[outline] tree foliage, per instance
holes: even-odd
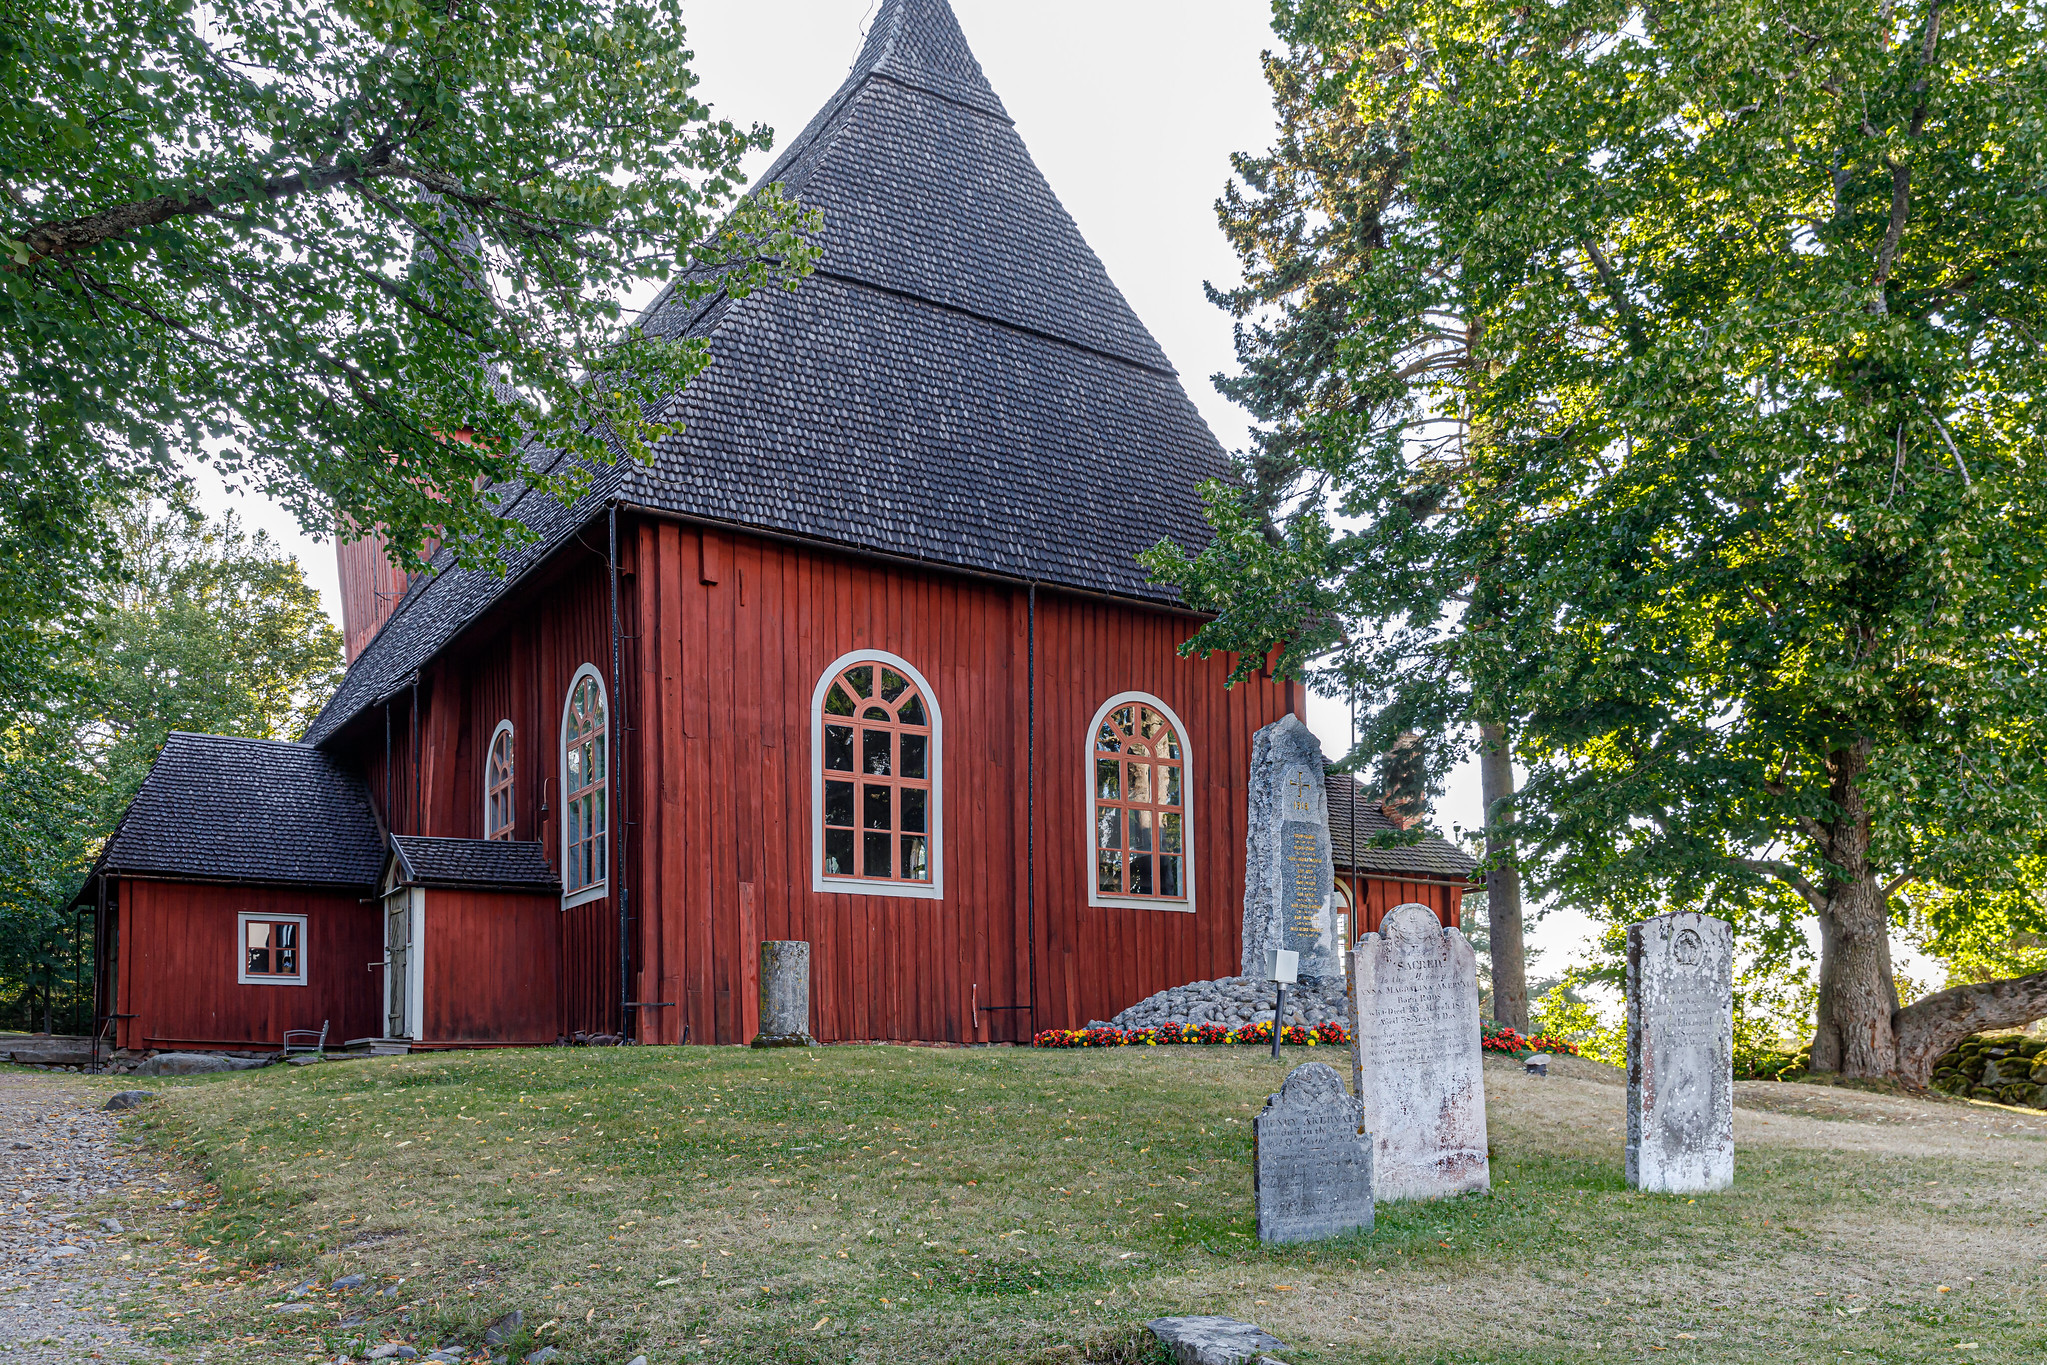
[[[182,493],[166,504],[127,506],[110,517],[124,572],[100,588],[52,668],[60,682],[33,707],[15,709],[0,726],[0,1018],[40,1026],[45,1005],[60,1026],[84,1027],[90,1001],[67,998],[80,961],[89,993],[89,929],[65,908],[173,729],[283,740],[300,734],[341,674],[341,638],[297,564],[262,533],[247,534],[231,514],[211,524]]]
[[[1273,159],[1241,162],[1253,305],[1271,320],[1246,335],[1247,381],[1277,395],[1246,490],[1217,496],[1218,543],[1195,562],[1153,561],[1221,615],[1197,645],[1290,638],[1312,654],[1344,623],[1376,664],[1379,727],[1511,718],[1531,778],[1517,803],[1541,886],[1615,920],[1689,906],[1768,930],[1749,941],[1788,956],[1813,919],[1821,941],[1815,1067],[1917,1078],[1955,1031],[2047,1012],[2047,976],[1933,997],[1900,1011],[1890,983],[1889,897],[1914,882],[1997,889],[2047,836],[2047,420],[2037,399],[2047,378],[2047,16],[2038,3],[1673,3],[1297,0],[1278,9],[1289,52],[1274,63],[1287,129]],[[1272,580],[1238,600],[1229,589],[1241,559]],[[1320,617],[1265,608],[1311,602]]]
[[[806,214],[771,190],[736,203],[739,159],[770,135],[715,119],[696,96],[678,0],[209,0],[0,0],[0,397],[10,416],[0,427],[0,620],[36,624],[75,607],[103,505],[167,488],[178,459],[204,452],[228,479],[292,508],[310,534],[331,535],[337,520],[384,528],[394,554],[414,569],[434,543],[452,544],[466,563],[493,563],[519,529],[499,515],[492,484],[515,477],[571,495],[590,463],[640,455],[664,430],[662,404],[707,363],[700,341],[643,335],[621,317],[619,300],[644,280],[675,279],[684,295],[794,281],[812,259]],[[579,456],[546,476],[518,460],[526,437]],[[0,662],[33,663],[35,641],[16,637]]]

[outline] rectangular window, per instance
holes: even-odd
[[[238,946],[237,980],[239,984],[304,985],[306,980],[305,945],[306,918],[302,916],[269,916],[257,914],[240,914],[237,923]]]

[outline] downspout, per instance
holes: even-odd
[[[1036,1002],[1038,997],[1035,914],[1035,800],[1036,796],[1035,761],[1036,672],[1035,665],[1035,613],[1037,585],[1032,581],[1028,591],[1027,626],[1027,863],[1028,1009],[1031,1020],[1031,1037],[1036,1037]]]
[[[411,735],[411,763],[414,775],[414,803],[410,813],[415,835],[424,833],[421,805],[421,770],[419,708],[419,676],[415,670],[411,683],[411,695],[409,724]]]
[[[624,731],[624,699],[621,682],[621,633],[620,629],[617,504],[614,500],[608,508],[608,559],[611,638],[611,728],[608,781],[613,792],[609,822],[611,835],[611,883],[617,903],[619,1037],[624,1038],[632,1021],[629,1008],[629,891],[623,879],[627,819]]]

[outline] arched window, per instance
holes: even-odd
[[[513,778],[514,774],[514,729],[510,720],[503,720],[496,726],[488,753],[485,778],[485,839],[510,841],[514,836]]]
[[[825,672],[813,694],[812,733],[814,889],[927,898],[941,897],[942,722],[929,686],[918,672],[895,655],[871,651],[845,655]]]
[[[572,682],[564,714],[562,734],[563,846],[564,906],[596,899],[605,894],[607,875],[608,806],[607,801],[607,713],[602,679],[593,666],[584,664]]]
[[[1096,714],[1090,726],[1087,759],[1089,838],[1093,866],[1089,880],[1091,905],[1186,910],[1194,909],[1192,789],[1182,723],[1158,698],[1135,692],[1112,697]]]

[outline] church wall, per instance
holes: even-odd
[[[672,522],[648,522],[637,530],[632,656],[638,695],[631,855],[639,916],[636,999],[676,1003],[648,1014],[649,1041],[740,1042],[753,1031],[758,941],[792,937],[813,943],[813,1027],[820,1038],[1003,1041],[1109,1014],[1164,986],[1236,971],[1241,917],[1244,791],[1252,733],[1290,706],[1287,686],[1260,679],[1226,690],[1227,659],[1182,660],[1175,650],[1194,626],[1190,617],[1041,590],[1038,595],[1036,998],[1032,999],[1027,831],[1030,819],[1027,589]],[[901,655],[929,680],[945,731],[943,900],[813,891],[811,881],[810,703],[818,678],[841,655],[866,648]],[[1185,721],[1195,785],[1195,911],[1088,907],[1087,727],[1099,705],[1129,689],[1154,693]]]
[[[284,1029],[329,1029],[330,1043],[381,1033],[379,976],[364,966],[383,957],[378,907],[363,902],[360,892],[124,879],[118,883],[119,965],[117,1046],[135,1050],[227,1049],[255,1051],[282,1047]],[[302,943],[304,984],[240,983],[241,915],[304,919]]]

